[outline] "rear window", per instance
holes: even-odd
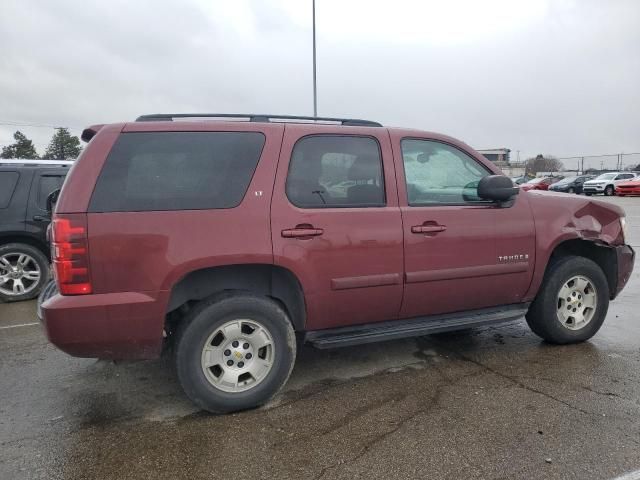
[[[18,181],[19,177],[19,172],[14,172],[4,171],[0,173],[0,208],[4,208],[8,207]]]
[[[93,212],[219,209],[236,207],[242,201],[258,163],[265,140],[264,134],[256,132],[146,132],[142,133],[125,133],[120,136],[108,157],[96,185],[89,210]]]

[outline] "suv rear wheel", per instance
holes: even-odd
[[[37,248],[27,244],[17,243],[12,243],[0,246],[0,300],[7,302],[12,301],[28,300],[36,297],[49,278],[49,263],[47,257]]]
[[[263,404],[276,394],[286,382],[292,370],[296,354],[296,341],[295,334],[286,313],[274,302],[267,298],[244,294],[236,294],[225,297],[202,301],[187,315],[178,331],[176,346],[176,360],[178,377],[185,392],[193,402],[203,409],[215,413],[223,413],[256,407]]]
[[[540,290],[526,316],[527,322],[534,333],[551,343],[564,344],[581,342],[589,339],[599,330],[607,313],[609,301],[609,287],[605,276],[600,267],[590,259],[574,256],[568,256],[560,259],[552,264],[546,273]]]
[[[613,185],[609,185],[605,188],[604,193],[604,195],[607,196],[612,196],[615,194],[614,187]]]

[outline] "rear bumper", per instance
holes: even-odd
[[[611,299],[615,298],[620,293],[627,283],[632,273],[635,260],[635,253],[632,247],[628,245],[622,245],[620,246],[614,247],[615,249],[617,260],[617,277],[616,288],[614,292],[612,292]]]
[[[70,296],[63,296],[57,293],[44,301],[39,309],[49,341],[64,352],[77,357],[114,359],[138,359],[157,358],[162,350],[165,307],[164,296],[137,292],[121,292],[117,293]]]

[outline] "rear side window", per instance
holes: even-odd
[[[125,133],[120,136],[109,155],[97,182],[90,205],[90,212],[189,210],[234,208],[239,205],[245,194],[257,165],[265,142],[264,134],[256,132],[145,132],[141,133]]]
[[[299,139],[293,150],[286,185],[286,193],[291,203],[302,208],[366,207],[385,206],[385,196],[381,155],[378,143],[374,138],[355,136],[323,135],[314,135]]]
[[[0,173],[0,208],[4,208],[8,207],[18,181],[19,177],[19,172],[12,172],[4,171]]]
[[[40,177],[38,192],[36,204],[40,209],[45,210],[46,208],[46,201],[49,194],[56,190],[61,188],[65,178],[65,176],[55,175],[44,175]]]

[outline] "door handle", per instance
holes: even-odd
[[[323,235],[324,231],[323,229],[310,227],[297,227],[295,228],[282,230],[281,235],[285,238],[306,238]]]
[[[40,215],[37,215],[33,216],[33,221],[42,222],[47,222],[51,220],[50,218]]]
[[[446,230],[446,226],[442,225],[434,224],[429,224],[425,225],[420,225],[412,226],[411,229],[412,233],[421,234],[438,233]]]

